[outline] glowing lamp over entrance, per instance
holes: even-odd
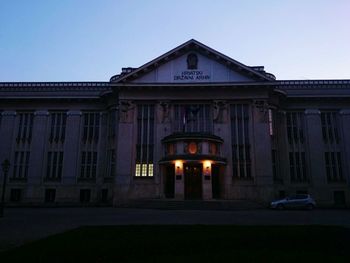
[[[175,163],[175,168],[176,174],[181,174],[182,170],[183,162],[180,160],[176,160]]]
[[[210,174],[211,170],[211,161],[207,160],[203,162],[203,165],[205,174]]]

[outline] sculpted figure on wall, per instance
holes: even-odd
[[[259,111],[259,118],[260,122],[268,122],[268,114],[269,106],[267,101],[265,100],[255,100],[254,103],[255,108]]]
[[[131,101],[127,101],[123,100],[119,102],[119,110],[120,122],[132,122],[133,118],[133,110],[135,107],[135,106]]]
[[[226,108],[227,106],[225,101],[220,100],[216,100],[214,101],[213,110],[213,118],[214,122],[218,123],[222,123],[225,122],[225,114]]]
[[[169,123],[171,119],[170,116],[170,105],[169,101],[159,101],[160,109],[159,115],[160,113],[159,119],[161,123]]]

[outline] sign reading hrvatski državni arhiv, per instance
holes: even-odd
[[[198,58],[196,54],[194,53],[190,53],[187,57],[187,70],[179,71],[181,72],[176,72],[173,77],[173,81],[180,81],[178,82],[185,81],[209,81],[211,78],[210,74],[211,73],[206,70],[198,70]]]

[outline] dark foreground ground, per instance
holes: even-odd
[[[311,211],[274,211],[266,209],[231,211],[189,210],[160,210],[116,208],[5,208],[5,217],[0,218],[0,252],[37,240],[84,226],[100,226],[161,225],[209,225],[266,226],[340,226],[350,230],[350,210],[324,210],[318,209]],[[145,239],[135,241],[134,253],[138,253],[150,243],[155,248],[160,246]],[[293,245],[286,243],[284,247],[292,246],[301,244],[307,247],[312,245],[320,240],[304,242],[305,238],[301,235],[297,237]],[[338,242],[336,235],[332,238],[326,236],[325,242],[320,245],[321,250],[327,250],[322,245],[331,242]],[[164,242],[171,246],[182,242],[164,238]],[[90,253],[90,247],[85,244],[86,254]],[[239,244],[241,241],[226,240],[230,243]],[[214,238],[209,243],[215,245],[218,239]],[[253,235],[248,238],[253,242],[257,238]],[[120,242],[110,237],[112,244]],[[75,241],[75,246],[79,247],[80,241]],[[279,228],[280,236],[283,237],[283,231]],[[6,262],[0,256],[0,262]],[[350,241],[347,246],[350,252]],[[348,235],[348,230],[344,230],[346,234]],[[242,236],[237,238],[242,241]],[[326,232],[319,230],[321,234]],[[153,238],[152,234],[146,234]],[[262,242],[268,244],[266,240]],[[234,254],[239,252],[229,252]],[[195,242],[201,244],[201,241]]]
[[[350,262],[350,229],[336,226],[251,226],[213,225],[142,225],[132,226],[95,226],[83,227],[56,235],[15,248],[0,253],[1,262]]]

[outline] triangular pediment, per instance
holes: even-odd
[[[249,67],[218,52],[193,39],[189,41],[138,68],[126,68],[124,72],[111,78],[111,82],[122,83],[130,83],[134,84],[151,83],[174,83],[178,84],[185,83],[209,83],[232,82],[274,81],[273,75],[265,72],[262,67]]]

